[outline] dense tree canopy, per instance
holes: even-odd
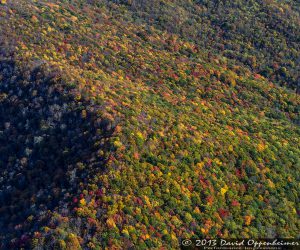
[[[182,239],[210,237],[238,238],[261,237],[297,237],[299,233],[300,99],[295,91],[299,72],[299,4],[295,1],[142,1],[98,1],[94,0],[52,1],[0,1],[0,242],[2,248],[63,249],[126,249],[133,246],[139,249],[164,247],[174,249]]]
[[[283,1],[265,0],[258,1],[254,0],[239,0],[229,1],[213,0],[201,1],[197,0],[191,1],[185,1],[181,0],[169,1],[160,0],[150,1],[132,0],[130,1],[107,1],[106,4],[112,9],[114,13],[122,12],[131,21],[138,23],[144,23],[153,25],[162,30],[177,34],[181,37],[195,43],[202,49],[207,49],[212,53],[218,53],[237,64],[243,65],[256,72],[282,85],[287,86],[300,92],[299,64],[300,34],[300,5],[298,1],[293,1],[287,0]],[[125,9],[112,3],[112,2],[122,4],[127,7]],[[94,1],[99,5],[99,1]]]

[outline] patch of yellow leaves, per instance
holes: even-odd
[[[80,205],[85,206],[86,204],[86,202],[84,198],[79,201]]]
[[[204,167],[205,163],[203,162],[199,162],[199,164],[198,162],[196,166],[200,169],[202,169]]]
[[[275,184],[269,179],[267,179],[267,183],[269,187],[273,189],[274,187],[275,189]]]
[[[228,190],[228,188],[226,184],[222,189],[221,187],[221,191],[220,191],[222,195],[226,195],[225,194]]]
[[[252,218],[253,217],[247,215],[245,216],[244,217],[245,225],[247,225],[247,226],[251,224]]]
[[[116,226],[116,225],[113,219],[112,218],[108,218],[106,222],[107,225],[111,228],[115,228]]]
[[[75,16],[71,16],[70,18],[72,22],[75,22],[79,19]]]
[[[260,152],[263,152],[267,147],[268,146],[263,143],[259,143],[257,146],[257,150]]]

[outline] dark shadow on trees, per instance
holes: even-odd
[[[105,157],[101,157],[97,153],[100,149],[106,150],[108,146],[106,140],[112,133],[111,124],[107,121],[100,118],[92,112],[87,111],[87,116],[81,114],[83,109],[89,110],[90,104],[77,101],[63,85],[58,73],[46,73],[42,66],[37,66],[29,70],[19,72],[14,61],[1,59],[0,64],[0,241],[7,242],[13,237],[20,237],[23,233],[34,231],[34,227],[29,229],[22,224],[31,216],[35,216],[48,210],[53,210],[59,206],[66,206],[72,195],[78,193],[78,183],[87,181],[88,175],[96,171],[104,171]]]

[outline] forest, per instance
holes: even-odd
[[[23,0],[0,0],[0,249],[63,249],[68,250],[91,249],[178,249],[183,239],[298,238],[300,225],[299,189],[300,177],[300,82],[299,78],[300,32],[300,5],[298,1],[286,0],[236,0],[232,1],[160,0],[147,1],[143,0],[57,0],[45,1]]]

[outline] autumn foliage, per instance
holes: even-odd
[[[0,242],[4,249],[25,247],[36,249],[92,249],[165,248],[176,249],[182,239],[207,237],[248,238],[296,237],[299,232],[299,190],[300,138],[299,115],[300,99],[295,91],[282,86],[286,79],[294,80],[292,55],[287,68],[283,70],[284,56],[278,57],[279,65],[265,67],[252,55],[235,60],[230,54],[235,49],[230,45],[239,44],[251,54],[254,49],[242,39],[237,44],[233,37],[224,42],[226,49],[220,43],[215,46],[201,46],[190,30],[180,30],[191,17],[185,18],[186,10],[182,7],[179,16],[170,16],[169,1],[152,1],[154,5],[160,2],[165,2],[165,19],[155,20],[160,15],[151,12],[149,6],[140,6],[137,1],[8,1],[1,1],[0,14],[0,46]],[[195,8],[202,13],[212,1],[186,1],[191,3],[199,2]],[[282,6],[270,0],[280,13],[294,13],[287,5]],[[233,27],[230,22],[223,24],[229,29],[239,29],[246,36],[242,27]],[[263,54],[271,56],[269,46]],[[293,45],[293,51],[299,52],[297,45]],[[166,25],[172,23],[180,24],[175,27]],[[140,8],[146,10],[143,18]],[[264,72],[271,67],[271,73]]]

